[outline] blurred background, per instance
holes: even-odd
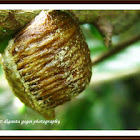
[[[41,123],[37,124],[22,124],[10,123],[12,124],[4,123],[0,123],[0,129],[3,130],[139,130],[140,128],[140,40],[129,47],[107,59],[93,66],[91,82],[87,89],[74,99],[56,108],[56,119],[60,120],[60,124],[46,124]],[[31,120],[45,120],[42,116],[26,106],[18,100],[18,99],[12,92],[4,76],[1,65],[0,66],[0,120]],[[89,24],[85,24],[80,26],[84,34],[89,47],[90,48],[91,58],[94,58],[98,55],[108,50],[108,49],[104,44],[103,38],[98,31],[93,25]],[[130,35],[136,34],[140,29],[140,23],[138,22],[136,26],[126,32],[119,35],[113,36],[112,41],[114,45],[128,37]]]

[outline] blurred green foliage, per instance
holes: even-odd
[[[93,67],[93,80],[87,89],[73,100],[62,105],[56,108],[57,112],[56,117],[57,120],[60,120],[60,124],[46,124],[41,123],[35,124],[32,123],[28,124],[18,124],[13,123],[13,124],[0,123],[0,129],[3,130],[128,130],[126,129],[139,130],[140,128],[140,91],[140,74],[135,75],[122,79],[113,80],[108,82],[99,83],[99,84],[94,83],[94,76],[103,74],[107,77],[109,73],[115,74],[124,71],[127,73],[130,69],[135,68],[140,66],[140,42],[136,42],[135,44],[121,52],[111,57],[99,64]],[[34,111],[27,107],[19,101],[12,92],[5,79],[0,65],[0,120],[20,120],[21,122],[24,120],[45,120],[44,118]],[[90,50],[92,58],[103,52],[109,50],[104,45],[103,39],[97,29],[93,25],[85,24],[81,26]],[[119,35],[112,38],[115,42],[119,41]]]
[[[8,36],[7,38],[0,42],[0,47],[1,45],[0,49],[1,47],[0,52],[1,53],[2,53],[8,44],[8,42],[11,38],[12,40],[12,36]]]

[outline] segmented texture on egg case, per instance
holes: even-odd
[[[81,31],[77,22],[72,16],[65,12],[54,10],[48,11],[43,11],[33,20],[20,32],[16,36],[13,40],[10,41],[8,46],[3,56],[4,58],[4,66],[6,76],[13,89],[15,93],[20,99],[23,102],[27,105],[42,113],[46,110],[52,110],[58,105],[62,104],[78,94],[83,91],[90,81],[91,75],[91,63],[89,50]]]

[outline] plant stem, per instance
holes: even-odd
[[[137,35],[119,44],[115,46],[110,50],[92,59],[92,65],[95,65],[101,62],[114,55],[128,47],[131,47],[129,46],[136,42],[140,40],[140,34],[138,35]]]

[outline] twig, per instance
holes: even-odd
[[[104,17],[105,21],[107,20],[108,21],[107,25],[109,22],[113,27],[113,32],[112,30],[113,35],[116,34],[118,34],[125,31],[133,25],[139,18],[140,11],[138,10],[67,10],[72,13],[71,14],[77,18],[80,24],[88,23],[93,24],[93,23],[96,24],[98,18]],[[6,38],[7,36],[11,36],[16,34],[19,31],[36,16],[40,13],[41,10],[29,10],[25,9],[27,10],[0,10],[0,40],[2,40]],[[124,21],[126,21],[121,24],[119,23],[123,20]],[[103,23],[106,24],[104,21]]]
[[[128,47],[134,43],[140,40],[140,34],[138,35],[137,35],[128,40],[121,43],[113,47],[111,50],[104,53],[92,59],[92,65],[98,64],[99,63],[105,60],[111,56],[114,56],[112,55],[116,54],[121,51]]]

